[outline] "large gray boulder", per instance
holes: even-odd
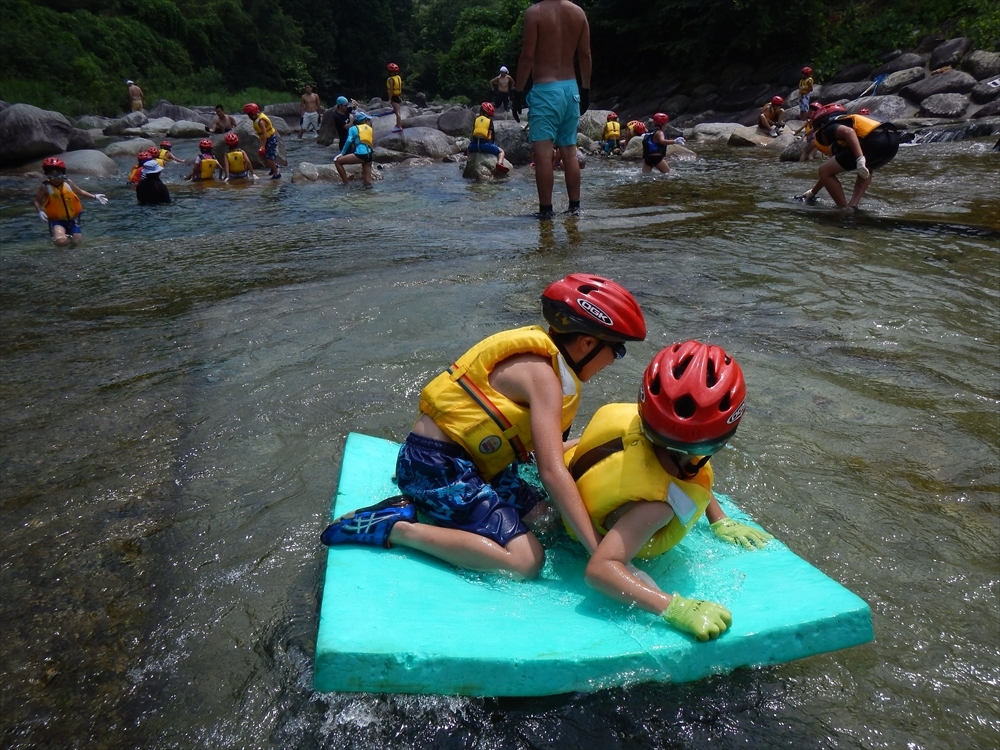
[[[470,136],[474,126],[474,122],[477,115],[477,111],[459,106],[445,110],[439,115],[437,123],[437,129],[446,134],[452,136]]]
[[[965,37],[960,37],[945,41],[934,48],[931,55],[930,64],[931,70],[935,70],[945,66],[955,66],[972,47],[972,40]]]
[[[581,116],[577,127],[578,133],[582,133],[591,139],[596,141],[600,141],[605,127],[607,123],[607,116],[611,110],[596,109],[589,110]],[[625,123],[621,123],[623,128]]]
[[[889,74],[887,76],[877,90],[879,94],[896,94],[905,87],[920,81],[927,77],[927,72],[923,66],[906,69]]]
[[[505,152],[507,159],[514,164],[521,165],[529,164],[532,160],[532,149],[527,133],[521,125],[513,121],[494,121],[495,141]]]
[[[35,158],[48,156],[66,151],[73,128],[65,116],[57,112],[48,111],[26,104],[14,104],[0,111],[0,164],[22,163]]]
[[[962,60],[961,65],[962,69],[967,71],[975,78],[980,81],[1000,75],[1000,52],[991,52],[983,50],[976,50],[966,55]]]
[[[703,122],[695,125],[692,130],[690,140],[700,142],[727,142],[734,131],[742,127],[736,123]]]
[[[866,63],[857,63],[841,70],[829,82],[833,84],[871,80],[871,76],[872,66]]]
[[[437,128],[439,116],[437,113],[428,113],[409,118],[403,121],[403,127],[407,128],[422,127]]]
[[[731,133],[726,145],[733,147],[757,147],[780,151],[786,147],[793,139],[787,128],[783,129],[780,135],[776,137],[769,136],[767,132],[756,126],[740,126]]]
[[[892,73],[914,67],[923,67],[926,62],[924,56],[914,53],[902,53],[873,70],[871,74],[873,78],[880,75]]]
[[[104,134],[108,136],[124,136],[126,130],[139,128],[149,120],[143,111],[135,111],[127,114],[113,121],[104,128]]]
[[[272,118],[298,118],[300,114],[298,101],[292,102],[270,104],[263,107],[262,112]]]
[[[208,133],[206,125],[199,121],[180,120],[173,123],[166,133],[172,138],[204,138]]]
[[[923,100],[920,105],[920,116],[958,118],[964,115],[969,105],[969,97],[963,94],[946,93],[933,95]]]
[[[973,102],[983,104],[994,101],[1000,94],[1000,76],[997,76],[980,82],[974,87],[970,93],[970,97]]]
[[[68,177],[76,183],[81,177],[91,177],[104,178],[113,177],[119,173],[119,168],[115,161],[100,151],[94,150],[81,150],[61,154],[60,157],[66,165]],[[37,160],[21,167],[22,172],[42,170],[42,160]]]
[[[757,106],[772,97],[777,92],[771,84],[755,84],[739,88],[722,96],[714,105],[716,110],[731,112]]]
[[[90,150],[95,150],[96,146],[93,138],[91,134],[88,130],[84,130],[74,127],[71,131],[66,149],[67,151]]]
[[[147,110],[147,116],[152,120],[160,118],[168,118],[174,121],[188,121],[197,122],[207,125],[211,124],[213,117],[193,109],[173,104],[162,98],[153,108]]]
[[[843,99],[853,100],[859,97],[869,88],[873,85],[873,80],[865,80],[863,81],[824,85],[821,92],[818,95],[815,100],[824,103],[834,102]]]
[[[380,164],[396,164],[417,158],[412,154],[385,148],[376,145],[373,150],[373,162]]]
[[[974,113],[973,118],[976,119],[1000,115],[1000,98],[998,98],[984,106]]]
[[[507,173],[497,169],[499,160],[493,155],[478,153],[469,154],[462,173],[463,178],[472,180],[476,182],[490,182],[507,177]],[[503,164],[509,170],[513,167],[506,159]]]
[[[104,149],[104,154],[111,158],[121,158],[125,157],[134,158],[141,152],[157,146],[157,143],[151,140],[143,138],[136,138],[126,140],[113,142]]]
[[[85,115],[75,120],[75,127],[83,129],[103,129],[113,122],[112,118],[92,115]]]
[[[678,94],[669,98],[659,105],[659,111],[663,112],[669,115],[672,119],[688,111],[691,102],[690,98],[682,94]]]
[[[913,115],[918,109],[901,97],[893,95],[887,96],[880,96],[864,97],[850,102],[845,106],[850,113],[854,114],[863,108],[867,108],[871,117],[884,121],[890,121]]]
[[[901,93],[905,97],[915,102],[921,102],[934,94],[952,93],[969,94],[978,82],[970,75],[962,71],[952,70],[947,72],[932,76],[903,88]]]
[[[326,182],[340,182],[340,178],[335,166],[331,164],[314,164],[307,162],[301,162],[294,171],[290,180],[294,183],[301,183],[321,181]],[[349,181],[359,181],[363,179],[362,165],[345,165],[345,170]],[[373,182],[383,178],[379,170],[372,170],[372,176]]]
[[[378,139],[377,144],[382,147],[419,156],[424,156],[438,160],[459,151],[453,140],[448,138],[445,134],[437,130],[429,128],[414,128],[405,130],[401,133],[389,133]]]
[[[144,137],[159,137],[167,134],[174,123],[172,119],[164,117],[149,120],[140,127],[138,134]]]

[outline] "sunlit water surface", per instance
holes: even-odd
[[[82,248],[53,250],[29,203],[37,182],[0,180],[0,223],[2,604],[0,744],[6,748],[757,748],[994,748],[1000,745],[1000,428],[1000,218],[997,204],[999,156],[982,140],[905,149],[877,178],[858,216],[788,200],[811,184],[817,165],[782,164],[753,152],[705,149],[666,178],[640,178],[634,165],[592,160],[584,173],[583,216],[541,224],[527,215],[535,208],[533,176],[522,167],[503,185],[469,185],[454,164],[386,169],[374,189],[265,182],[242,188],[183,185],[179,167],[167,167],[174,206],[142,209],[119,182],[79,180],[112,198],[108,206],[87,205]],[[580,270],[614,277],[636,293],[645,311],[651,336],[587,386],[576,434],[599,404],[634,399],[641,371],[657,348],[691,336],[718,343],[736,356],[747,374],[749,409],[737,437],[715,461],[719,487],[797,553],[871,603],[876,640],[869,645],[766,669],[744,670],[686,685],[650,685],[541,699],[506,700],[402,695],[317,694],[310,688],[324,550],[319,544],[348,431],[401,440],[413,420],[420,386],[475,340],[504,328],[539,322],[538,295],[548,281]],[[292,141],[291,161],[329,162],[331,151]]]

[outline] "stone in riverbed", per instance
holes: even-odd
[[[969,105],[969,97],[963,94],[952,93],[934,94],[920,102],[920,116],[958,118],[964,115]]]
[[[37,157],[42,157],[60,153],[66,150],[73,128],[67,119],[61,113],[44,110],[27,104],[14,104],[0,111],[0,163],[22,163]]]

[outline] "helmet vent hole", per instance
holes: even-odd
[[[676,400],[674,404],[674,410],[677,417],[684,419],[688,419],[695,415],[697,406],[694,398],[690,395],[684,395]]]
[[[731,403],[730,394],[727,392],[723,397],[719,405],[719,412],[727,412],[730,408]]]
[[[679,380],[683,375],[691,361],[692,357],[688,356],[678,363],[672,368],[672,374],[675,380]]]
[[[650,394],[655,396],[660,394],[661,390],[661,384],[659,376],[660,375],[656,375],[649,384],[648,389]]]
[[[578,287],[578,291],[582,294],[587,295],[596,290],[597,288],[593,286],[587,285],[583,285]]]
[[[706,385],[710,388],[714,386],[718,381],[718,376],[716,372],[715,360],[709,359],[707,363],[706,374]]]

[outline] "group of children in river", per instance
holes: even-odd
[[[572,274],[545,287],[540,302],[548,328],[529,326],[495,334],[478,343],[428,383],[419,396],[419,415],[398,454],[394,477],[401,494],[337,518],[320,536],[325,545],[353,544],[408,547],[468,570],[505,572],[528,580],[540,574],[546,554],[533,530],[545,522],[548,505],[539,489],[519,476],[519,467],[534,461],[540,480],[570,534],[583,545],[589,557],[585,577],[591,587],[614,599],[659,615],[670,625],[703,641],[721,635],[733,620],[723,604],[667,593],[632,561],[668,553],[704,515],[717,538],[753,550],[767,545],[772,535],[728,517],[711,491],[714,476],[710,460],[734,435],[745,411],[746,388],[741,366],[720,347],[691,340],[666,346],[649,362],[640,385],[638,402],[609,404],[598,409],[578,440],[567,439],[579,406],[581,385],[625,355],[627,343],[646,339],[644,314],[634,296],[613,280],[586,274]]]
[[[894,159],[902,138],[891,123],[883,123],[869,116],[867,109],[851,115],[839,104],[820,105],[810,100],[814,87],[811,68],[804,66],[798,88],[801,125],[794,133],[805,135],[800,161],[806,160],[814,149],[830,157],[820,168],[817,183],[795,199],[812,203],[823,188],[827,190],[839,208],[857,208],[871,181],[872,172]],[[44,181],[35,198],[36,211],[47,221],[53,241],[59,246],[82,239],[80,197],[93,197],[66,179],[66,163],[55,157],[43,162]],[[653,115],[650,128],[641,120],[630,120],[623,129],[615,112],[610,112],[602,135],[600,151],[608,155],[622,152],[633,138],[642,137],[642,172],[670,172],[665,158],[669,144],[684,145],[684,137],[668,138],[665,131],[670,117],[661,111]],[[227,151],[223,160],[216,159],[212,140],[202,139],[187,180],[257,180],[250,156],[240,147],[234,119],[218,104],[211,132],[225,133],[224,141]],[[342,183],[348,184],[347,165],[361,165],[364,185],[371,186],[374,142],[370,115],[356,108],[343,96],[338,97],[333,115],[341,149],[333,161]],[[493,121],[498,106],[510,111],[513,80],[506,67],[500,67],[500,75],[489,82],[495,102],[482,102],[475,120],[467,153],[485,153],[496,157],[495,172],[505,175],[509,170],[503,149],[497,146]],[[171,202],[169,191],[159,177],[168,162],[184,163],[172,154],[170,141],[165,140],[156,148],[139,153],[128,179],[135,186],[137,201],[144,206]],[[260,141],[259,155],[273,181],[282,178],[276,159],[280,139],[270,118],[253,102],[243,107]],[[773,137],[784,127],[784,98],[775,95],[762,109],[757,125]],[[386,90],[396,121],[393,132],[401,132],[402,81],[398,64],[389,63]],[[851,198],[847,200],[836,174],[856,169],[857,177]],[[311,115],[320,112],[319,97],[309,88],[303,96],[303,106]],[[304,110],[300,132],[316,123],[306,123]]]

